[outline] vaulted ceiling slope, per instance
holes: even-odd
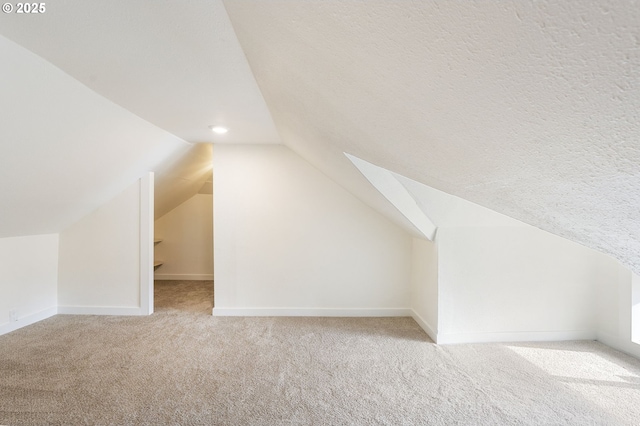
[[[162,167],[168,158],[188,152],[191,145],[140,118],[97,94],[46,61],[0,35],[0,210],[0,237],[54,233],[59,232],[112,198],[141,176],[144,172]]]
[[[192,146],[184,153],[174,156],[158,170],[155,180],[154,209],[154,218],[158,219],[196,194],[201,193],[212,193],[212,171],[213,161],[211,144],[200,143]]]
[[[39,14],[0,13],[0,237],[58,232],[107,201],[148,171],[156,171],[156,211],[161,215],[200,190],[210,174],[211,148],[186,142],[278,143],[279,136],[221,2],[206,0],[156,2],[66,0],[46,2],[46,12]],[[233,130],[217,138],[207,127],[212,124],[223,124]]]
[[[220,0],[159,1],[101,0],[66,0],[46,2],[46,13],[32,15],[0,14],[0,33],[52,63],[91,89],[142,118],[188,142],[279,143],[279,138],[273,122]],[[217,139],[207,127],[213,124],[222,124],[234,130]]]
[[[375,203],[365,181],[341,153],[346,152],[422,183],[468,200],[612,255],[640,273],[640,6],[631,0],[504,2],[385,1],[345,2],[226,0],[224,4],[284,143],[352,191]]]

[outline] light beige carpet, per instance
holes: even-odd
[[[11,425],[415,425],[578,424],[640,424],[640,362],[593,341],[538,344],[492,344],[435,346],[412,319],[404,318],[231,318],[211,317],[211,282],[158,283],[156,287],[157,312],[149,317],[58,316],[0,337],[0,424]]]

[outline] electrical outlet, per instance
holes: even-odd
[[[9,321],[12,322],[17,322],[18,320],[18,314],[16,309],[14,309],[9,311]]]

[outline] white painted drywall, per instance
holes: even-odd
[[[598,290],[598,337],[611,336],[616,338],[621,337],[620,328],[620,315],[621,309],[627,301],[630,303],[631,285],[631,272],[624,268],[615,260],[609,257],[608,261],[609,265],[608,271],[608,275],[602,276],[601,280],[602,284]],[[628,297],[625,293],[629,293]]]
[[[385,169],[365,161],[352,155],[345,153],[346,157],[352,162],[369,182],[401,213],[407,218],[420,234],[432,242],[434,240],[437,228],[429,216],[417,205],[415,197],[401,183],[394,174]]]
[[[213,196],[206,194],[197,194],[155,221],[155,239],[163,241],[155,245],[155,259],[164,262],[154,273],[156,279],[173,280],[213,280]]]
[[[149,172],[142,176],[139,181],[140,191],[139,210],[139,223],[140,227],[139,234],[139,263],[140,314],[147,315],[154,313],[154,278],[153,274],[154,266],[153,258],[154,252],[154,225],[155,183],[155,176],[153,172]]]
[[[58,248],[58,234],[53,234],[32,236],[7,238],[0,239],[0,335],[53,315],[57,313]],[[10,322],[9,313],[12,309],[16,311],[17,321]]]
[[[214,314],[283,314],[306,315],[404,314],[408,314],[410,284],[411,236],[367,206],[290,150],[283,146],[240,146],[214,145],[214,255],[216,292]]]
[[[449,343],[483,341],[499,341],[595,338],[597,325],[596,300],[598,287],[608,267],[599,260],[604,255],[530,226],[518,227],[499,227],[439,228],[438,235],[439,312],[438,343]]]
[[[632,321],[640,321],[640,318],[634,318],[633,299],[638,296],[634,292],[640,289],[640,278],[614,259],[608,259],[608,275],[603,277],[598,294],[598,327],[597,336],[598,340],[614,348],[640,358],[640,344],[632,342],[633,333]]]
[[[631,296],[631,315],[632,319],[631,332],[631,339],[634,344],[640,345],[640,276],[632,273],[631,285],[632,289]],[[640,349],[640,346],[637,348]]]
[[[412,316],[437,343],[594,338],[599,335],[620,349],[633,353],[635,347],[631,342],[631,318],[638,321],[635,332],[640,334],[640,284],[631,292],[630,273],[622,274],[618,262],[607,256],[535,228],[471,202],[435,189],[352,156],[347,155],[376,188],[401,212],[405,206],[418,206],[439,230],[435,245],[414,237],[413,248],[411,302]],[[638,313],[633,317],[631,304]],[[437,244],[445,248],[437,252]]]
[[[0,115],[2,122],[0,131],[0,237],[6,237],[58,233],[109,201],[148,171],[157,169],[169,158],[187,151],[191,146],[173,135],[151,124],[99,95],[33,53],[0,36]]]
[[[437,244],[420,238],[413,238],[412,243],[411,287],[410,306],[414,318],[435,342],[438,330],[438,261]]]
[[[24,46],[63,70],[83,84],[146,120],[190,142],[228,142],[277,143],[279,138],[269,112],[220,0],[202,0],[183,2],[88,2],[84,0],[65,0],[48,9],[42,18],[28,21],[15,14],[0,14],[0,33]],[[211,124],[222,124],[232,129],[227,135],[216,135],[207,128]]]
[[[120,194],[110,201],[60,233],[58,296],[60,313],[117,314],[140,314],[140,271],[141,267],[140,254],[140,221],[141,186],[140,181],[136,181]]]

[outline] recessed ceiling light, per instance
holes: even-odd
[[[217,125],[212,125],[208,127],[215,133],[218,134],[223,134],[228,132],[228,129],[225,127]]]

